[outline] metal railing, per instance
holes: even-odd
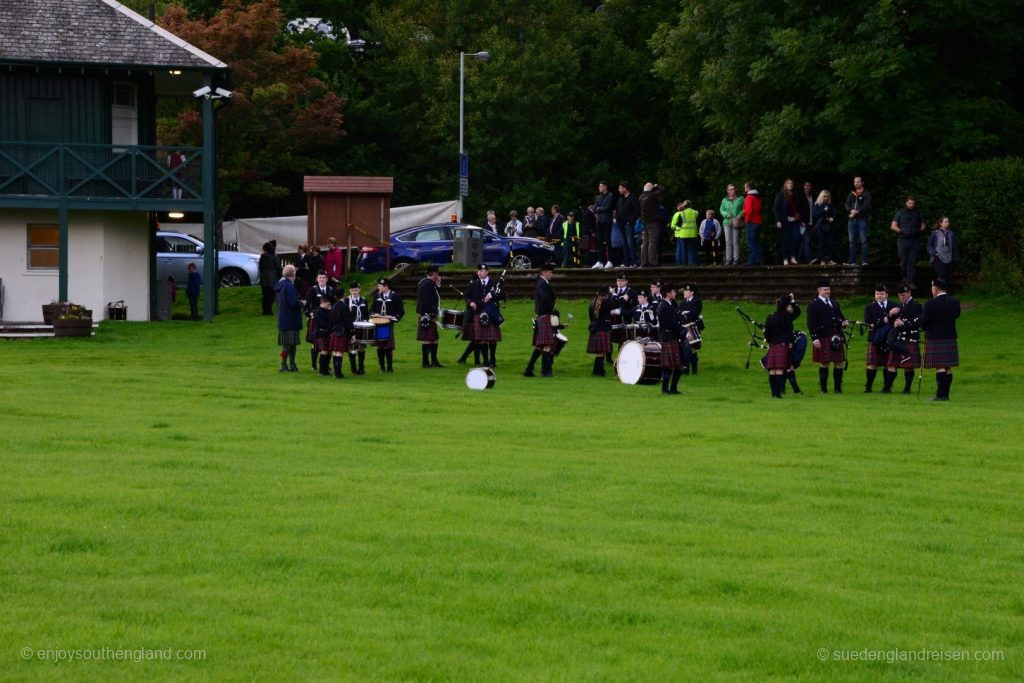
[[[0,141],[0,196],[66,198],[72,200],[156,200],[196,202],[202,199],[203,193],[201,169],[203,152],[202,148],[155,146],[66,144]],[[175,166],[171,165],[172,156],[177,150],[185,159],[174,158]]]

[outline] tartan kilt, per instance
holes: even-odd
[[[763,365],[766,370],[788,370],[792,365],[792,357],[790,345],[787,343],[779,343],[770,345],[768,352],[763,361]]]
[[[924,363],[924,368],[940,368],[957,367],[959,364],[958,347],[956,338],[948,339],[927,339]]]
[[[663,369],[682,369],[682,360],[678,340],[661,341],[661,347],[660,364]]]
[[[541,351],[546,347],[552,347],[556,345],[555,330],[552,328],[550,315],[540,315],[535,320],[536,324],[533,336],[533,346]]]
[[[837,351],[832,348],[830,337],[822,340],[820,347],[812,345],[812,362],[821,364],[828,363],[841,363],[846,361],[845,353],[846,349],[845,344],[845,339],[842,347]],[[833,335],[843,335],[838,331],[833,331]]]
[[[611,337],[609,331],[597,331],[590,333],[586,352],[589,354],[606,355],[611,353]]]
[[[878,349],[877,345],[871,342],[867,342],[866,365],[883,366],[886,364],[888,358],[891,358],[891,354],[887,356],[882,354]]]
[[[316,337],[313,346],[317,352],[328,353],[331,351],[331,336],[325,336],[323,337]]]
[[[887,367],[894,367],[906,369],[914,369],[920,366],[921,358],[918,343],[910,343],[908,346],[908,353],[909,359],[905,362],[900,362],[904,354],[894,350],[890,351],[887,361]]]
[[[329,351],[342,353],[348,351],[349,347],[349,335],[343,334],[332,333],[330,337],[330,344]]]
[[[315,327],[315,322],[313,317],[307,318],[305,340],[311,344],[315,344],[316,340]]]
[[[300,341],[300,330],[296,329],[291,329],[289,330],[279,330],[278,335],[278,345],[283,346],[297,346]]]
[[[473,315],[467,311],[461,331],[461,338],[467,341],[472,341],[473,329]]]
[[[431,316],[430,320],[430,324],[426,327],[418,323],[416,338],[419,341],[429,343],[437,343],[439,340],[439,335],[436,323],[436,316]]]
[[[501,342],[501,334],[500,327],[492,322],[487,326],[480,325],[480,316],[478,314],[473,316],[473,325],[472,340],[479,342]]]

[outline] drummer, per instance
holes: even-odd
[[[386,323],[390,330],[386,338],[376,338],[374,343],[377,348],[378,360],[381,372],[393,373],[393,354],[396,346],[395,342],[394,323],[400,321],[404,314],[404,305],[399,295],[391,290],[389,278],[380,278],[377,283],[377,288],[371,310],[372,317],[381,317],[388,318],[390,322]]]
[[[656,309],[664,297],[663,297],[661,292],[662,286],[662,281],[659,279],[654,279],[650,285],[650,302]]]
[[[702,303],[696,292],[695,286],[691,283],[686,283],[683,288],[683,300],[678,306],[680,320],[682,325],[695,325],[698,332],[703,328],[702,313]],[[698,355],[696,350],[692,348],[686,334],[684,326],[684,333],[681,338],[683,361],[683,374],[697,374],[698,366]]]
[[[443,367],[437,359],[439,335],[437,318],[440,312],[440,305],[441,301],[440,288],[441,277],[436,266],[431,265],[427,269],[426,276],[419,282],[417,294],[417,313],[420,318],[416,339],[422,342],[422,368],[439,368]]]
[[[590,320],[589,329],[590,335],[588,341],[587,353],[595,355],[592,376],[606,376],[604,365],[606,360],[611,363],[612,359],[611,352],[611,319],[613,298],[608,288],[603,286],[598,289],[588,311]]]
[[[650,302],[650,293],[645,290],[641,289],[636,292],[637,302],[636,307],[632,310],[633,315],[632,322],[638,326],[638,336],[643,337],[651,337],[655,332],[652,328],[657,328],[657,320],[656,309]]]
[[[349,296],[338,301],[347,307],[350,333],[355,322],[366,323],[369,318],[369,309],[367,300],[361,294],[361,287],[358,281],[354,280],[349,283]],[[353,336],[349,341],[348,350],[350,369],[353,375],[365,375],[365,345],[356,342]]]
[[[540,267],[536,282],[534,295],[535,311],[533,342],[534,349],[528,364],[523,374],[527,377],[534,377],[534,367],[537,360],[541,358],[542,366],[542,377],[553,377],[553,362],[557,344],[556,333],[552,325],[551,316],[557,315],[555,307],[556,297],[550,282],[553,277],[554,263],[548,262]]]
[[[616,276],[616,283],[615,287],[611,289],[611,293],[609,301],[612,317],[619,316],[623,322],[632,318],[632,309],[636,306],[635,292],[629,287],[627,275],[624,271],[619,271]]]
[[[342,368],[344,354],[351,350],[352,320],[346,300],[342,298],[336,301],[331,308],[329,319],[331,328],[329,350],[332,357],[333,370],[335,379],[344,379]]]

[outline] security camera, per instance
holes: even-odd
[[[194,91],[193,90],[193,95],[198,98],[208,96],[211,92],[211,88],[208,86],[204,86]]]
[[[234,92],[218,87],[215,90],[216,95],[225,98],[231,98]]]

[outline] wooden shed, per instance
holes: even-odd
[[[334,237],[341,248],[347,249],[346,269],[351,265],[353,248],[368,246],[379,247],[388,245],[390,236],[390,212],[393,189],[393,177],[328,176],[304,176],[304,190],[307,194],[307,236],[310,245],[326,245],[329,238]]]

